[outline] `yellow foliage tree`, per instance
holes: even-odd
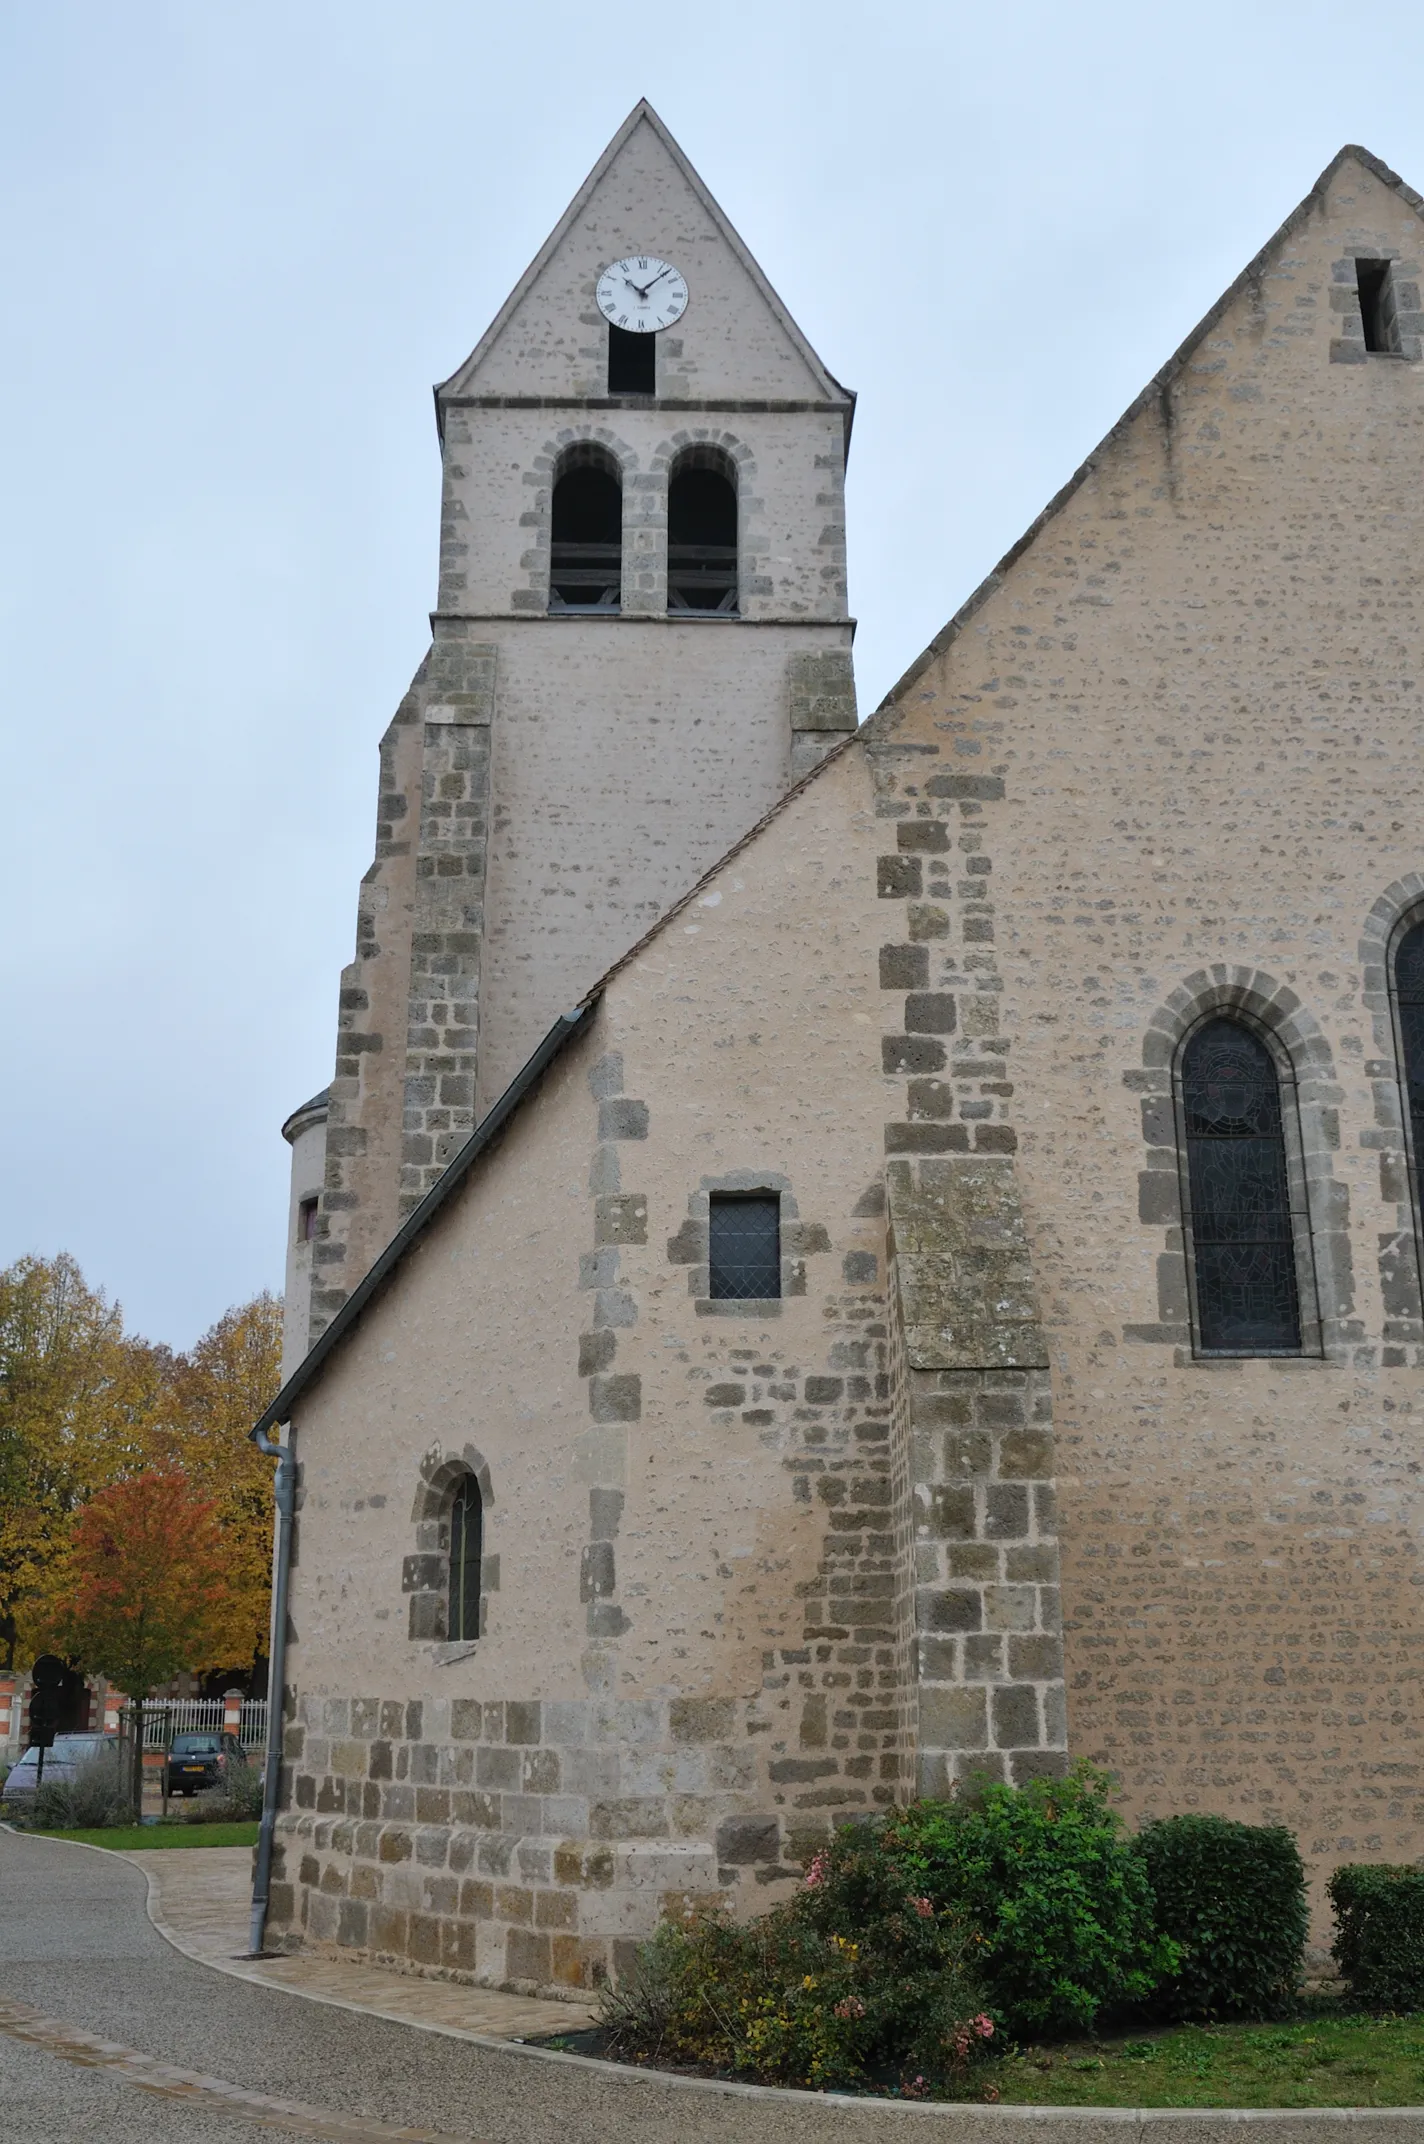
[[[154,1467],[177,1468],[214,1505],[222,1547],[225,1608],[206,1667],[242,1667],[266,1646],[272,1529],[271,1464],[252,1445],[246,1432],[278,1390],[282,1316],[281,1301],[267,1292],[226,1314],[184,1355],[124,1333],[121,1309],[87,1284],[75,1260],[62,1253],[52,1260],[25,1257],[0,1274],[0,1658],[13,1665],[17,1650],[30,1653],[40,1624],[56,1613],[56,1588],[78,1515],[95,1494]]]
[[[142,1463],[149,1436],[164,1408],[167,1361],[163,1352],[124,1336],[120,1309],[87,1285],[75,1261],[63,1253],[50,1261],[26,1256],[0,1274],[0,1647],[13,1663],[18,1612],[63,1544],[72,1515],[95,1490]]]
[[[171,1428],[153,1446],[154,1456],[182,1468],[192,1483],[213,1498],[223,1543],[226,1579],[230,1595],[230,1651],[213,1666],[242,1664],[267,1645],[273,1533],[272,1462],[252,1445],[248,1432],[279,1390],[282,1341],[282,1302],[266,1292],[224,1314],[188,1354],[175,1357],[170,1370]]]

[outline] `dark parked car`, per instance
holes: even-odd
[[[233,1772],[247,1769],[246,1755],[236,1735],[213,1731],[181,1733],[175,1736],[168,1755],[168,1793],[190,1796],[202,1790],[226,1784]]]

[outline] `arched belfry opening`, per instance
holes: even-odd
[[[669,485],[667,602],[669,612],[692,611],[734,614],[738,611],[738,501],[735,464],[720,448],[696,445],[679,456],[672,466]]]
[[[561,458],[552,497],[549,610],[566,610],[618,612],[621,600],[622,537],[622,476],[614,457],[596,443],[584,441]]]

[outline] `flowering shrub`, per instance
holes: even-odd
[[[979,1970],[1007,2027],[1019,2035],[1092,2030],[1101,2010],[1141,2003],[1179,1964],[1180,1950],[1155,1927],[1152,1893],[1142,1855],[1107,1800],[1108,1780],[1081,1766],[1065,1779],[1034,1781],[1020,1789],[994,1784],[963,1800],[918,1802],[890,1819],[884,1834],[885,1847],[939,1913],[958,1913],[979,1938]]]
[[[711,1912],[681,1927],[664,1924],[630,1973],[603,1997],[602,2018],[613,2051],[647,2061],[693,2062],[771,2082],[823,2089],[871,2083],[916,2098],[963,2091],[971,2064],[993,2050],[996,2028],[968,1959],[973,1943],[965,1925],[913,1883],[887,1832],[847,1829],[814,1857],[794,1898],[744,1927]]]

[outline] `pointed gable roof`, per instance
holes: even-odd
[[[1002,585],[1007,574],[1094,473],[1105,453],[1123,436],[1145,408],[1166,396],[1195,353],[1241,294],[1261,276],[1271,256],[1324,201],[1335,176],[1348,160],[1355,160],[1424,219],[1424,198],[1380,159],[1358,144],[1345,144],[1324,169],[1312,188],[1250,261],[1062,487],[888,692],[869,721],[892,714],[905,694],[950,645],[976,613]]]
[[[566,317],[572,291],[587,292],[585,312],[593,314],[593,284],[601,268],[627,250],[666,250],[664,258],[713,243],[730,290],[719,294],[754,306],[761,348],[744,353],[748,379],[734,391],[748,396],[778,394],[845,407],[855,399],[823,364],[721,208],[651,105],[641,99],[605,150],[550,235],[470,355],[435,392],[438,414],[451,404],[487,393],[548,395],[553,383],[536,375],[545,369],[529,349],[514,354],[509,331],[546,297]],[[700,268],[679,259],[689,276],[692,300],[687,318],[695,334]],[[564,368],[572,360],[577,315],[562,318]],[[724,387],[709,381],[705,391],[721,395]]]

